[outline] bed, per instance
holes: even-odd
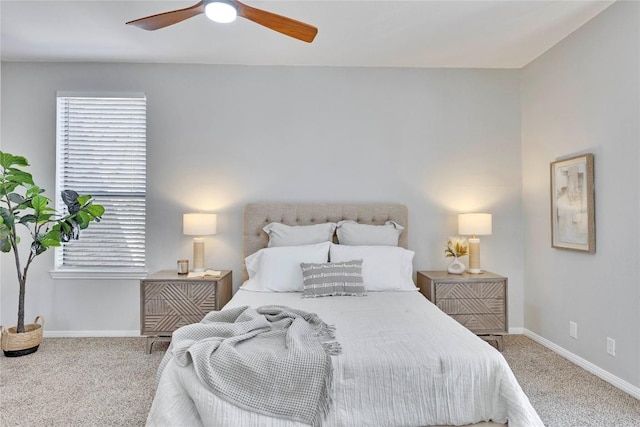
[[[390,224],[401,230],[397,240],[398,251],[408,252],[408,214],[405,206],[394,204],[285,204],[260,203],[246,205],[243,216],[243,251],[248,263],[242,267],[244,284],[224,308],[282,305],[316,313],[326,322],[336,326],[336,337],[342,348],[342,354],[333,357],[333,402],[322,426],[396,426],[475,425],[544,426],[503,357],[497,350],[443,313],[414,288],[374,291],[367,290],[366,296],[334,296],[318,298],[302,298],[300,292],[282,292],[258,291],[251,288],[252,258],[268,247],[273,236],[262,230],[269,224],[284,224],[292,227],[347,222],[381,227]],[[306,424],[260,414],[234,405],[219,397],[202,384],[192,368],[179,366],[168,351],[159,370],[156,393],[147,421],[148,425],[298,427]]]

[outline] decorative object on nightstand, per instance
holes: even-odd
[[[186,275],[189,273],[188,260],[186,259],[182,259],[177,261],[177,273],[181,275]]]
[[[508,333],[507,289],[508,278],[485,271],[482,276],[466,273],[459,275],[449,274],[445,271],[418,271],[417,276],[418,287],[423,294],[440,309],[483,339],[496,342],[498,350],[503,351],[503,335]]]
[[[458,237],[450,237],[447,243],[447,247],[445,250],[446,257],[452,257],[454,258],[448,266],[447,271],[453,274],[460,274],[464,273],[465,269],[465,265],[457,258],[468,255],[468,247],[466,239]]]
[[[150,354],[154,341],[170,341],[173,331],[184,325],[200,322],[204,316],[213,310],[220,310],[232,297],[232,271],[222,270],[218,277],[206,276],[199,278],[188,278],[184,275],[180,275],[174,270],[166,270],[154,274],[140,281],[141,321],[141,335],[147,336],[146,350]]]
[[[206,277],[217,278],[221,277],[222,273],[221,271],[208,269],[200,272],[190,272],[187,274],[187,278],[191,279],[192,278],[204,278]]]
[[[491,214],[485,213],[465,213],[458,216],[458,233],[462,235],[471,235],[472,237],[468,239],[469,251],[469,266],[468,273],[477,274],[483,273],[480,267],[480,240],[475,236],[482,235],[492,235],[492,218]]]
[[[208,235],[215,235],[217,230],[217,217],[215,214],[193,213],[183,215],[183,234],[186,235],[196,236],[193,240],[193,272],[199,272],[204,271],[205,242],[203,236]]]

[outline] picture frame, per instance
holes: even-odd
[[[551,239],[553,248],[595,253],[595,219],[594,184],[594,158],[592,153],[585,154],[555,161],[550,164],[551,226]]]

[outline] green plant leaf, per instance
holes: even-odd
[[[5,223],[8,227],[12,227],[14,223],[15,218],[14,217],[8,209],[4,208],[0,208],[0,215],[3,219],[4,225]]]
[[[33,197],[44,192],[44,189],[42,189],[35,185],[33,185],[29,187],[26,192],[26,196],[29,198]]]
[[[57,229],[59,229],[61,233],[68,233],[71,229],[71,224],[67,221],[63,221],[65,222],[58,223],[53,229],[59,228]]]
[[[49,199],[43,196],[37,195],[32,198],[31,202],[31,206],[32,206],[36,213],[36,215],[39,215],[39,212],[44,211],[47,207],[49,200]]]
[[[80,229],[75,219],[71,219],[60,223],[60,233],[62,242],[67,242],[71,240],[78,240],[79,236]]]
[[[89,225],[89,223],[92,219],[87,212],[83,211],[79,211],[76,215],[76,220],[80,229],[86,229]]]
[[[8,237],[0,239],[0,251],[4,252],[6,253],[11,251],[12,247]]]
[[[77,213],[81,208],[81,204],[78,200],[79,198],[79,194],[72,190],[65,190],[61,192],[61,197],[63,201],[66,206],[69,213],[73,215]]]
[[[36,240],[32,242],[31,247],[31,251],[34,256],[37,256],[41,254],[47,250],[47,247],[43,245],[40,241]]]
[[[9,169],[5,177],[6,180],[23,186],[33,185],[33,179],[31,174],[27,172],[22,171],[18,169]]]
[[[38,218],[38,222],[39,224],[43,224],[50,221],[50,220],[53,215],[52,213],[43,213],[41,212]]]
[[[19,205],[25,202],[25,198],[21,195],[17,193],[9,193],[8,196],[9,200],[14,203]]]
[[[13,158],[14,156],[8,153],[0,152],[0,167],[1,165],[4,169],[9,168],[12,164]]]
[[[7,227],[4,223],[0,223],[0,239],[5,239],[9,236],[11,231],[9,227]],[[0,219],[1,221],[1,217]]]
[[[40,210],[44,209],[47,205],[49,201],[45,196],[37,195],[32,198],[31,203],[32,207],[35,209]]]
[[[49,247],[57,247],[61,245],[60,240],[61,242],[61,238],[59,229],[52,229],[40,239],[40,241],[44,246]]]
[[[87,205],[86,211],[92,215],[97,218],[101,218],[105,211],[104,207],[101,205],[96,204],[92,204],[88,206]]]
[[[90,195],[80,195],[79,197],[78,195],[77,201],[80,205],[84,206],[87,202],[89,202],[92,196]]]
[[[0,165],[5,168],[9,168],[15,165],[24,167],[29,165],[25,157],[12,155],[13,154],[2,152],[0,150]]]
[[[6,181],[2,181],[3,185],[3,194],[6,193],[10,193],[14,191],[18,186],[17,184],[12,182]],[[3,202],[5,202],[6,203],[7,202],[3,200]]]
[[[26,214],[28,215],[23,215],[18,222],[25,225],[29,223],[34,223],[37,221],[37,217],[35,215],[31,214]]]

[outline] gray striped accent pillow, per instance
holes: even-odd
[[[301,263],[304,285],[303,297],[345,296],[366,296],[362,273],[362,266],[363,260],[353,260],[342,262],[317,264],[309,263]]]

